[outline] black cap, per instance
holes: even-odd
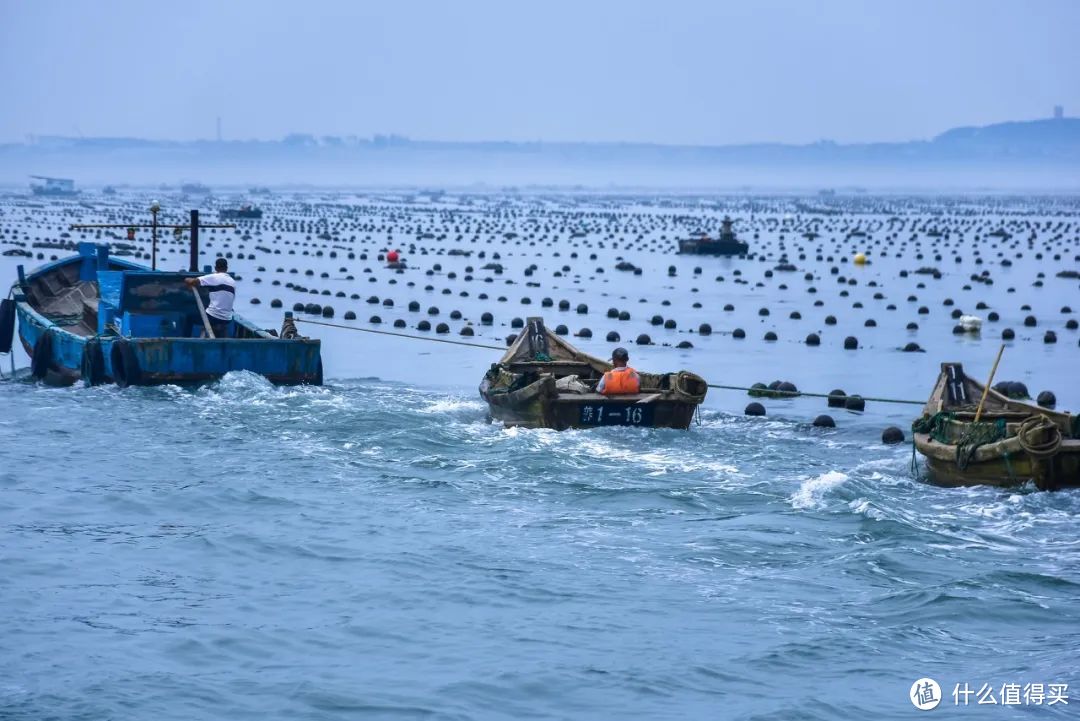
[[[629,359],[629,353],[625,348],[621,347],[617,347],[612,353],[612,359],[627,360]]]

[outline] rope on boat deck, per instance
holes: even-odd
[[[294,322],[298,322],[382,335],[400,337],[412,339],[493,350],[505,351],[505,347],[456,340],[419,336],[403,333],[370,329],[322,321],[300,318],[294,318]],[[831,398],[831,394],[814,393],[802,391],[769,391],[771,397],[779,398],[805,396],[819,398]],[[924,405],[926,401],[921,401],[860,396],[864,401],[873,402]],[[708,383],[707,387],[715,389],[745,391],[760,390],[747,387],[734,386]]]

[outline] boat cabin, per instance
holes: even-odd
[[[201,314],[190,289],[185,285],[184,279],[198,275],[187,272],[168,272],[145,270],[111,258],[108,246],[84,242],[78,244],[78,262],[59,264],[52,271],[39,274],[24,286],[27,299],[46,318],[66,330],[80,336],[111,335],[142,338],[199,338],[205,335]],[[228,337],[259,337],[242,325],[231,322]],[[209,302],[207,293],[201,290],[204,306]]]

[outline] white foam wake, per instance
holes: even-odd
[[[843,484],[849,478],[846,474],[836,471],[829,471],[818,476],[804,480],[797,491],[790,498],[793,507],[799,509],[808,509],[824,506],[824,497],[830,490]]]

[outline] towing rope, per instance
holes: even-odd
[[[829,394],[815,393],[803,391],[789,391],[771,390],[765,389],[771,397],[782,398],[803,396],[821,398],[837,398],[842,399],[846,397]],[[874,402],[920,405],[925,405],[926,401],[922,401],[882,398],[863,396],[859,395],[858,397],[865,401]],[[714,384],[707,384],[709,388],[755,392],[761,391],[764,389]]]
[[[300,322],[324,326],[382,335],[400,337],[426,341],[443,343],[494,350],[505,351],[504,347],[438,338],[425,337],[396,332],[376,330],[300,318],[294,318],[295,322]]]
[[[403,333],[370,329],[322,321],[300,318],[294,318],[295,322],[299,322],[368,333],[463,346],[502,351],[506,351],[505,347],[476,343],[439,338],[419,336]],[[804,396],[819,398],[830,398],[837,397],[830,394],[814,393],[802,391],[769,391],[773,397],[780,398]],[[924,405],[926,401],[921,401],[860,396],[864,401],[873,402],[918,405]],[[756,388],[707,383],[709,388],[750,392],[761,390]]]

